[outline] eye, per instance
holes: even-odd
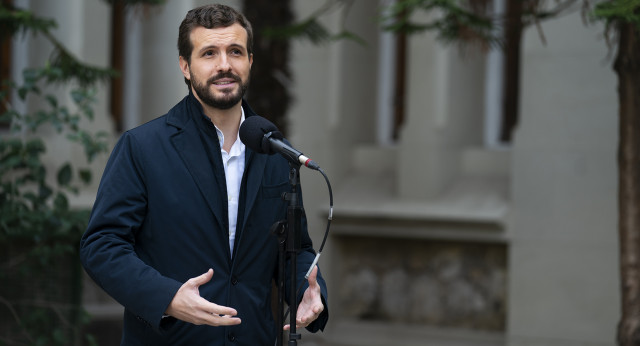
[[[239,56],[243,55],[243,52],[239,49],[232,49],[231,52],[231,54],[235,56]]]
[[[213,50],[208,50],[204,52],[203,55],[205,57],[213,56],[215,54]]]

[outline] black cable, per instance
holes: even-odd
[[[324,235],[323,240],[314,260],[307,272],[303,280],[297,288],[295,297],[290,297],[290,299],[296,299],[300,292],[305,282],[308,278],[313,268],[318,262],[327,240],[330,229],[332,219],[333,215],[333,195],[331,185],[329,180],[327,176],[324,171],[320,168],[317,169],[323,176],[326,182],[328,188],[329,196],[329,213],[326,227]],[[289,306],[285,313],[282,321],[286,321],[289,314]]]

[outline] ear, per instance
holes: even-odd
[[[190,80],[190,74],[189,65],[186,59],[185,59],[181,56],[179,56],[179,65],[184,77],[189,80]]]
[[[253,62],[253,54],[250,54],[249,58],[250,70]]]

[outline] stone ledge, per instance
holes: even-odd
[[[505,338],[503,333],[479,332],[466,330],[435,328],[398,324],[375,323],[341,320],[332,322],[325,332],[314,335],[304,336],[305,341],[311,341],[314,345],[348,346],[420,346],[427,345],[450,346],[505,346]]]
[[[397,197],[394,192],[394,176],[379,174],[354,174],[336,190],[332,234],[361,234],[372,235],[465,240],[484,240],[506,242],[508,237],[506,233],[510,204],[508,200],[508,178],[470,176],[460,177],[442,194],[434,198],[416,199],[405,199]]]
[[[123,318],[124,308],[120,305],[116,303],[107,303],[105,304],[84,304],[84,308],[91,317],[92,321],[101,320],[118,320]]]
[[[334,215],[331,233],[334,236],[348,235],[355,236],[402,238],[451,240],[483,242],[505,243],[509,240],[504,230],[504,226],[499,222],[494,220],[473,220],[426,218],[421,219],[363,215],[350,215],[339,213]]]

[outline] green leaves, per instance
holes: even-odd
[[[44,168],[39,155],[44,154],[45,148],[43,141],[37,138],[24,142],[20,139],[16,138],[3,138],[0,142],[0,176],[4,177],[10,175],[19,184],[26,182],[32,182],[44,179],[43,172]],[[3,183],[7,179],[2,179]]]
[[[64,187],[69,186],[70,183],[72,178],[72,171],[71,164],[67,163],[59,170],[57,176],[57,180],[59,185]]]
[[[88,184],[91,182],[92,178],[92,174],[91,170],[87,169],[80,169],[78,172],[81,179],[83,183]]]
[[[272,39],[285,40],[292,38],[301,39],[307,39],[313,43],[318,44],[328,40],[331,35],[326,28],[319,23],[315,18],[310,18],[304,21],[285,27],[272,27],[266,28],[263,32],[264,36]]]
[[[502,39],[496,29],[495,18],[488,12],[486,2],[480,1],[445,0],[400,0],[386,9],[386,13],[380,17],[384,29],[394,32],[400,32],[408,34],[414,34],[426,31],[434,31],[439,39],[446,43],[458,42],[476,44],[483,48],[498,47],[502,45]],[[421,22],[417,22],[412,19],[417,12],[424,12],[428,14],[427,19]]]
[[[90,133],[81,129],[79,129],[73,133],[68,134],[67,138],[71,141],[79,143],[84,147],[85,153],[88,162],[92,162],[95,157],[99,154],[103,153],[107,151],[107,144],[106,139],[108,138],[108,134],[104,131],[100,131],[95,134]]]
[[[640,26],[640,0],[613,0],[609,1],[604,1],[597,4],[593,12],[593,17],[596,19],[600,19],[604,20],[608,23],[619,21],[627,23],[631,23]]]
[[[314,44],[319,44],[327,42],[345,39],[353,41],[366,46],[366,42],[360,37],[354,33],[344,30],[335,34],[330,33],[328,29],[324,26],[315,18],[308,18],[307,20],[284,27],[272,27],[264,29],[263,33],[265,37],[278,40],[295,39],[308,40]]]
[[[363,45],[367,44],[361,37],[354,33],[345,29],[346,15],[342,17],[342,22],[340,27],[336,33],[331,33],[319,20],[322,16],[341,8],[345,9],[344,13],[346,14],[353,2],[349,0],[327,0],[324,5],[305,19],[288,26],[273,27],[265,28],[261,33],[267,38],[278,40],[283,40],[294,39],[307,40],[315,44],[320,44],[328,42],[346,39]]]
[[[105,82],[119,75],[115,70],[108,68],[102,68],[82,63],[69,52],[51,35],[47,34],[49,40],[53,43],[55,48],[52,54],[49,65],[42,69],[40,71],[49,83],[64,83],[73,81],[78,83],[80,87],[85,88],[99,82]]]
[[[54,20],[37,17],[31,12],[17,8],[8,4],[3,4],[0,8],[0,28],[1,38],[5,39],[19,33],[26,33],[27,31],[31,31],[35,33],[40,33],[47,32],[51,29],[55,28],[56,24]]]
[[[69,209],[69,204],[67,196],[62,193],[57,193],[54,199],[53,204],[54,210],[58,212],[67,212]]]
[[[502,18],[489,13],[485,8],[488,1],[472,0],[398,0],[397,3],[388,8],[388,13],[381,17],[383,23],[392,23],[383,25],[388,30],[410,34],[428,31],[434,31],[439,39],[447,43],[457,41],[464,44],[473,43],[478,43],[486,47],[502,46],[502,40],[496,29],[508,18]],[[608,28],[612,22],[618,21],[640,26],[640,0],[608,0],[598,2],[590,16],[594,19],[605,20]],[[538,25],[541,21],[555,17],[571,9],[579,1],[575,0],[567,0],[557,1],[550,6],[544,2],[536,0],[517,0],[523,3],[520,20],[523,26]],[[413,14],[418,12],[428,13],[427,19],[421,22],[413,21]],[[583,1],[583,12],[589,10],[589,2]]]
[[[91,170],[87,168],[78,169],[68,162],[59,166],[44,157],[46,151],[45,136],[51,137],[51,129],[83,147],[88,162],[107,150],[107,132],[91,133],[83,128],[82,122],[93,120],[96,97],[96,83],[107,80],[116,75],[114,70],[89,66],[81,62],[68,52],[48,31],[56,26],[53,20],[38,18],[31,13],[2,3],[0,7],[0,35],[9,36],[17,33],[30,31],[43,36],[53,44],[52,58],[41,67],[31,67],[23,70],[21,84],[11,80],[2,81],[3,88],[0,93],[0,99],[7,110],[0,114],[0,120],[11,125],[11,132],[0,135],[0,240],[15,239],[28,239],[39,244],[54,239],[66,239],[75,244],[86,226],[88,210],[70,208],[69,193],[78,193],[80,184],[90,184],[92,177]],[[29,112],[22,112],[13,107],[8,96],[14,93],[23,101],[40,107]],[[67,89],[70,97],[60,98]],[[64,88],[53,88],[64,83]],[[47,167],[55,173],[50,176]]]
[[[78,343],[82,326],[88,316],[80,314],[81,280],[78,257],[78,242],[87,225],[90,209],[73,206],[72,196],[78,192],[82,184],[90,184],[93,172],[86,165],[107,150],[108,132],[89,132],[87,124],[94,119],[98,84],[109,80],[118,75],[113,69],[94,66],[82,62],[51,34],[56,25],[54,20],[35,16],[32,12],[20,9],[0,0],[0,41],[30,32],[47,41],[46,47],[52,46],[48,61],[40,66],[30,67],[22,71],[21,81],[3,80],[0,88],[1,122],[10,125],[10,131],[0,132],[0,298],[13,312],[0,323],[1,344],[48,345],[73,345]],[[70,140],[74,146],[82,148],[86,158],[78,157],[60,159],[61,154],[54,152],[56,158],[45,156],[47,144],[52,137]],[[161,4],[167,0],[106,0],[110,2],[127,5],[138,4]],[[86,345],[96,345],[96,339],[86,335]],[[11,103],[17,101],[26,105],[27,112]],[[58,301],[53,298],[56,294],[65,298]]]
[[[77,193],[81,184],[90,184],[92,177],[91,170],[85,167],[77,169],[69,161],[58,166],[49,159],[45,160],[46,145],[43,138],[50,137],[52,129],[83,148],[88,163],[107,150],[108,133],[104,132],[92,133],[84,128],[82,124],[93,120],[97,90],[95,85],[118,75],[113,69],[96,67],[83,63],[69,52],[49,31],[57,26],[55,21],[38,17],[27,11],[0,2],[0,38],[5,39],[18,33],[30,32],[40,35],[50,42],[53,47],[50,59],[42,66],[23,69],[21,84],[11,80],[2,81],[0,99],[7,110],[0,114],[0,121],[11,124],[11,132],[0,135],[0,240],[9,237],[22,237],[37,242],[58,237],[68,237],[75,244],[87,222],[88,210],[71,209],[69,201],[69,193]],[[24,113],[13,107],[8,96],[15,93],[22,102],[41,107]],[[61,97],[66,89],[70,97]],[[48,168],[56,173],[49,175]],[[140,1],[128,1],[127,3],[140,3]],[[76,158],[74,162],[83,162]]]

